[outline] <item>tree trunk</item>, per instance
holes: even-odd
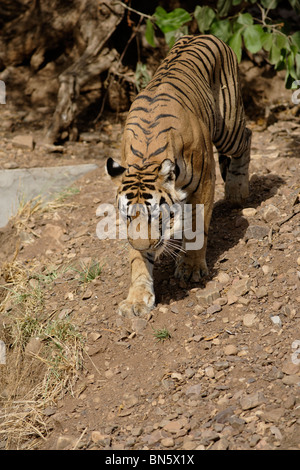
[[[67,131],[70,138],[75,138],[77,133],[74,123],[78,107],[77,103],[81,88],[94,79],[101,81],[100,74],[109,69],[118,59],[118,52],[113,49],[109,50],[106,44],[122,19],[124,14],[124,8],[119,2],[112,0],[29,0],[1,0],[0,13],[0,25],[3,24],[0,34],[0,79],[6,80],[10,76],[19,73],[20,65],[29,64],[30,70],[26,89],[28,95],[34,96],[34,89],[38,90],[38,94],[40,101],[47,92],[55,92],[57,96],[56,106],[51,125],[46,135],[46,141],[51,144],[58,140],[62,132]],[[40,82],[39,77],[44,77]]]

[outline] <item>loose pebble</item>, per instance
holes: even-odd
[[[247,327],[251,327],[255,324],[257,320],[257,316],[254,314],[245,314],[243,317],[243,324]]]
[[[255,208],[251,208],[252,207],[248,208],[244,208],[242,211],[242,215],[246,217],[251,217],[256,216],[254,215],[258,212],[257,211]]]
[[[227,355],[236,355],[238,352],[238,348],[234,345],[226,345],[224,348],[224,354]]]

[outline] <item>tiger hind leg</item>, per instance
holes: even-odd
[[[245,129],[246,133],[246,143],[245,150],[239,155],[229,157],[220,153],[219,158],[219,164],[222,176],[225,182],[225,199],[234,204],[241,205],[249,197],[249,168],[250,158],[251,136],[251,130]]]
[[[227,156],[223,154],[219,154],[219,165],[222,178],[225,183],[228,169],[229,168],[231,159]]]

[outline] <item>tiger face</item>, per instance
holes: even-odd
[[[178,168],[170,159],[166,159],[161,163],[151,163],[140,167],[136,164],[129,165],[126,169],[109,157],[106,164],[107,173],[114,179],[118,180],[119,184],[117,192],[117,205],[121,216],[127,227],[127,238],[132,247],[141,252],[145,251],[154,253],[155,257],[159,256],[167,247],[169,241],[178,233],[181,226],[181,207],[186,198],[186,194],[181,190],[176,188],[176,178],[178,174]]]

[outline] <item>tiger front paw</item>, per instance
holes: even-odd
[[[205,259],[197,262],[193,259],[185,257],[182,257],[179,261],[176,268],[175,273],[175,277],[182,280],[189,282],[199,282],[201,278],[208,274],[208,270],[207,265]]]
[[[123,316],[128,318],[132,318],[136,316],[146,317],[154,307],[155,303],[155,298],[153,293],[144,292],[143,295],[133,295],[129,294],[127,299],[120,303],[118,309],[118,313]]]

